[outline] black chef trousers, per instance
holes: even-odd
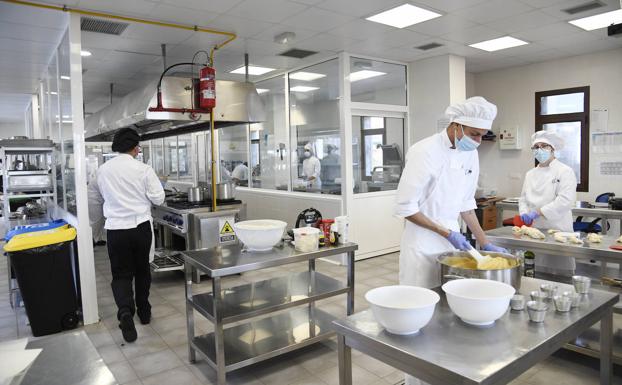
[[[113,230],[107,230],[107,246],[111,265],[112,277],[111,287],[118,310],[117,317],[119,318],[122,313],[129,311],[133,316],[137,306],[140,311],[150,311],[151,307],[148,301],[151,279],[149,256],[153,236],[150,222],[146,221],[131,229]],[[132,290],[132,282],[133,278],[136,295],[136,302],[134,302],[134,294]]]

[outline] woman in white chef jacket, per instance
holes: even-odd
[[[310,143],[307,143],[304,147],[303,174],[309,188],[314,189],[321,189],[321,181],[320,177],[321,169],[321,162],[313,153],[312,147]]]
[[[576,200],[576,191],[577,181],[574,171],[568,166],[559,161],[555,155],[563,146],[563,140],[559,135],[545,131],[538,131],[532,137],[532,150],[535,158],[540,164],[527,172],[519,201],[519,212],[524,223],[538,228],[545,229],[555,229],[567,232],[573,232],[573,225],[572,208]],[[546,272],[571,274],[575,269],[575,258],[565,256],[543,257],[536,256],[537,269]]]

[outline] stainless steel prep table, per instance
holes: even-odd
[[[602,207],[586,208],[573,207],[572,212],[573,216],[581,216],[593,218],[602,218],[601,224],[602,228],[602,234],[607,234],[607,229],[603,222],[607,220],[619,220],[620,235],[622,235],[622,210],[614,210]],[[518,211],[518,203],[500,201],[496,203],[497,211],[497,225],[502,227],[503,217],[503,210],[506,209],[516,211]]]
[[[507,248],[516,249],[530,250],[537,254],[543,254],[553,256],[561,255],[574,257],[580,259],[601,261],[601,269],[604,275],[607,262],[620,264],[622,269],[622,252],[608,248],[612,245],[615,245],[617,238],[611,235],[604,235],[601,243],[591,243],[585,242],[581,245],[576,245],[568,243],[561,243],[554,240],[552,235],[546,233],[546,229],[542,232],[547,236],[544,240],[539,240],[533,239],[527,236],[518,237],[513,234],[512,227],[507,226],[491,230],[485,232],[489,240],[495,244]]]
[[[596,322],[601,321],[601,343],[603,347],[600,361],[601,385],[610,385],[612,380],[611,339],[612,306],[619,301],[618,294],[593,289],[589,295],[583,297],[579,308],[566,313],[557,313],[551,303],[543,324],[530,323],[527,311],[514,312],[510,310],[492,326],[483,328],[473,327],[462,322],[451,311],[443,294],[430,322],[419,334],[411,336],[399,336],[388,333],[376,322],[370,310],[334,322],[338,338],[339,371],[340,385],[352,385],[351,347],[400,370],[415,376],[433,385],[468,384],[479,384],[483,385],[506,384],[537,363],[543,360]],[[521,293],[528,295],[529,291],[537,289],[545,281],[523,277]]]
[[[43,350],[31,365],[24,371],[22,375],[14,378],[11,384],[28,385],[114,385],[118,384],[110,371],[84,331],[54,335],[29,341],[26,348],[31,349],[39,348]]]
[[[195,362],[197,351],[217,371],[218,385],[225,385],[227,372],[333,337],[334,332],[331,322],[334,317],[315,308],[315,301],[341,294],[347,293],[347,315],[352,314],[354,309],[354,254],[358,247],[354,242],[341,245],[322,247],[317,251],[304,253],[296,251],[292,245],[284,244],[266,252],[248,252],[237,245],[181,252],[185,258],[186,294],[186,310],[190,361]],[[227,276],[304,261],[308,261],[308,271],[296,273],[222,290],[221,279]],[[347,279],[345,283],[315,271],[315,259],[341,254],[348,254]],[[212,293],[192,294],[193,269],[198,269],[212,278]],[[214,333],[195,337],[194,323],[194,309],[214,324]],[[248,321],[252,318],[295,307],[289,311]],[[225,329],[224,324],[237,323]]]

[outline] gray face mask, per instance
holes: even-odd
[[[307,151],[304,152],[304,157],[307,158],[309,158],[311,156],[311,152]]]
[[[460,125],[463,137],[460,139],[457,138],[457,135],[455,135],[455,147],[460,151],[472,151],[478,149],[479,143],[468,136],[464,132],[464,126]],[[457,134],[457,129],[455,129],[455,134]]]

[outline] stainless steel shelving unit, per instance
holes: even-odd
[[[182,252],[185,260],[186,296],[186,310],[190,361],[195,362],[197,352],[217,371],[218,385],[226,385],[226,373],[309,345],[332,337],[335,333],[332,324],[334,317],[316,308],[315,301],[347,293],[347,315],[354,312],[354,254],[358,247],[354,242],[348,244],[326,247],[307,253],[298,252],[290,245],[275,247],[269,252],[247,252],[238,245]],[[308,270],[222,290],[221,279],[232,275],[304,261],[308,261]],[[345,283],[316,271],[315,259],[342,254],[348,254],[347,278]],[[212,277],[212,292],[193,295],[192,291],[194,268]],[[199,336],[195,336],[194,317],[195,310],[214,324],[214,332]],[[236,324],[225,329],[225,324]],[[286,312],[282,310],[295,308]]]

